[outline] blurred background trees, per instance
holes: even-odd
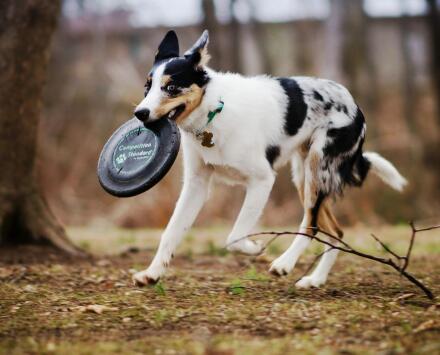
[[[60,2],[53,0],[18,0],[0,2],[0,158],[2,169],[0,176],[0,245],[27,243],[37,243],[52,244],[65,251],[74,254],[82,254],[67,239],[63,228],[58,222],[48,206],[40,185],[37,181],[36,158],[38,125],[40,117],[43,92],[43,85],[45,81],[51,41],[60,11]],[[50,169],[50,162],[44,167]]]
[[[113,223],[125,227],[143,226],[160,227],[167,222],[180,189],[181,179],[180,161],[176,163],[169,175],[155,188],[140,196],[128,199],[116,199],[104,193],[98,185],[95,170],[100,149],[113,130],[130,117],[134,106],[142,97],[144,81],[161,38],[170,27],[177,30],[183,52],[196,39],[202,29],[210,29],[211,66],[216,70],[241,72],[247,75],[267,74],[276,75],[314,75],[339,81],[350,89],[365,113],[368,125],[366,150],[377,150],[395,163],[411,183],[405,194],[398,195],[373,178],[368,179],[363,190],[350,190],[342,203],[338,203],[338,214],[345,222],[392,223],[424,217],[438,217],[440,208],[440,108],[440,61],[439,2],[435,0],[284,0],[274,1],[252,0],[100,0],[64,0],[61,22],[56,37],[46,96],[46,109],[40,131],[42,144],[41,158],[44,163],[42,182],[58,212],[68,224],[99,224]],[[281,170],[263,221],[266,225],[298,224],[301,208],[291,183],[289,168]],[[200,223],[228,223],[238,213],[243,191],[218,186],[199,219]]]

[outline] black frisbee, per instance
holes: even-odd
[[[151,188],[165,176],[175,161],[180,145],[180,133],[174,122],[164,118],[146,125],[136,118],[132,118],[117,129],[106,143],[100,155],[98,165],[98,172],[99,182],[106,191],[113,195],[120,197],[127,197],[139,194]]]

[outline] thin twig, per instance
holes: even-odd
[[[331,248],[327,248],[329,249],[325,250],[319,254],[315,256],[314,260],[311,262],[306,270],[295,282],[295,283],[302,279],[305,276],[311,271],[314,266],[323,255],[329,251],[333,249]]]
[[[427,227],[425,228],[415,229],[415,232],[419,232],[428,231],[440,228],[440,225],[435,225],[433,226]]]
[[[279,235],[276,235],[274,236],[265,244],[260,253],[260,256],[267,248],[267,247],[279,237]]]
[[[272,231],[250,234],[226,245],[229,246],[240,241],[254,236],[267,235],[271,235],[273,236],[265,246],[264,249],[278,237],[286,235],[300,235],[308,237],[330,247],[329,249],[317,256],[309,267],[306,273],[310,271],[319,258],[326,252],[332,249],[336,249],[347,253],[356,255],[391,267],[397,271],[408,280],[422,290],[429,299],[433,299],[434,297],[432,291],[414,276],[406,271],[407,266],[408,267],[411,254],[414,243],[416,233],[440,228],[440,225],[417,229],[412,221],[410,224],[412,232],[411,234],[409,246],[405,256],[401,256],[394,252],[372,233],[372,236],[383,248],[387,252],[397,260],[395,261],[391,258],[384,258],[368,254],[355,249],[346,242],[339,238],[329,233],[318,228],[314,228],[314,232],[323,234],[336,241],[340,245],[335,245],[328,241],[322,239],[318,236],[306,233],[285,231],[279,232]],[[404,260],[403,266],[400,266],[400,260]]]
[[[398,259],[401,260],[406,258],[399,255],[392,251],[389,247],[373,234],[370,235],[381,245],[381,247],[387,252],[388,252]]]
[[[402,271],[406,270],[409,264],[409,261],[413,246],[415,238],[417,231],[416,229],[413,221],[412,220],[409,224],[411,228],[412,232],[409,244],[406,255],[404,259],[404,264],[402,268]]]

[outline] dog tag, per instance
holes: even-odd
[[[205,132],[202,132],[202,140],[201,145],[209,148],[214,146],[215,145],[213,141],[213,133],[207,131],[203,131]]]

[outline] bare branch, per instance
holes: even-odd
[[[425,228],[415,229],[415,232],[419,232],[428,231],[440,228],[440,225],[435,225],[433,226],[427,227]]]
[[[404,259],[406,258],[399,255],[392,251],[389,247],[373,234],[370,235],[380,244],[383,249],[392,255],[399,260]]]
[[[323,255],[331,250],[332,250],[332,248],[328,248],[330,249],[325,250],[319,254],[315,256],[314,260],[311,262],[306,270],[295,282],[295,283],[302,279],[305,276],[311,271],[314,266]]]
[[[304,275],[308,273],[323,254],[331,249],[335,249],[367,259],[386,265],[394,269],[407,279],[409,281],[421,289],[430,300],[434,298],[432,291],[414,276],[406,271],[408,266],[416,234],[420,232],[432,230],[440,228],[440,225],[417,229],[412,221],[410,225],[412,231],[407,252],[405,256],[401,256],[393,251],[377,237],[373,233],[371,235],[382,247],[385,251],[395,258],[395,261],[391,258],[384,258],[368,254],[353,248],[349,244],[338,237],[331,234],[318,228],[313,229],[318,233],[324,234],[324,235],[337,242],[338,246],[315,235],[306,233],[285,231],[281,232],[270,231],[251,234],[241,238],[227,245],[228,246],[237,242],[254,236],[271,235],[272,237],[263,249],[265,249],[276,239],[281,236],[288,235],[300,235],[308,237],[330,247],[330,248],[317,256],[308,268]],[[400,265],[402,260],[404,260],[403,266]]]
[[[412,232],[410,239],[410,241],[405,258],[404,259],[404,264],[402,268],[402,271],[406,270],[409,264],[409,261],[413,246],[414,242],[415,236],[417,232],[413,221],[412,220],[409,224],[411,228]]]

